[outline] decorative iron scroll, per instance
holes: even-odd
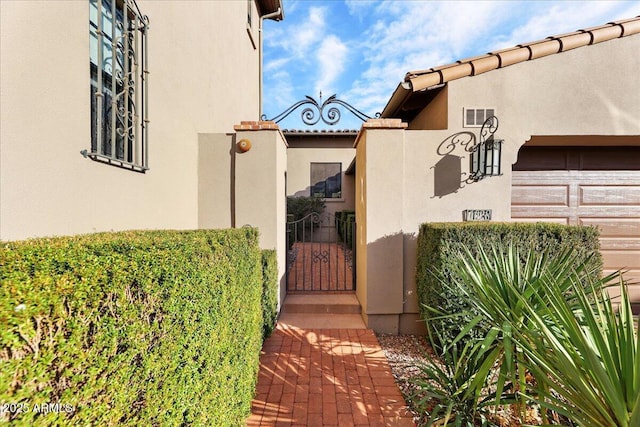
[[[476,144],[476,137],[473,133],[466,131],[454,134],[450,136],[440,143],[437,149],[437,153],[441,156],[445,156],[450,154],[455,151],[456,147],[459,146],[463,147],[466,152],[472,152]]]
[[[91,38],[96,47],[90,50],[92,126],[90,150],[82,150],[81,154],[85,157],[141,172],[148,170],[147,131],[149,121],[146,107],[148,94],[147,87],[147,58],[146,37],[149,26],[149,18],[141,13],[135,0],[91,0],[89,18]]]
[[[493,139],[493,135],[494,135],[498,128],[498,118],[495,116],[489,116],[485,121],[482,126],[479,136],[480,142],[481,144],[489,140],[489,139]]]
[[[325,250],[321,250],[317,251],[312,251],[312,261],[315,263],[320,262],[324,263],[328,263],[329,261],[329,251]]]
[[[484,122],[479,134],[478,142],[472,146],[471,155],[471,160],[469,181],[476,182],[487,176],[501,175],[501,156],[502,140],[496,140],[494,137],[499,125],[497,116],[490,116]]]
[[[301,111],[301,119],[306,125],[311,126],[317,124],[320,120],[329,125],[334,125],[340,121],[341,117],[340,109],[334,106],[328,107],[334,103],[346,109],[359,119],[365,121],[371,117],[362,112],[343,100],[337,99],[335,94],[331,96],[322,103],[322,93],[320,93],[319,101],[307,95],[303,100],[297,102],[278,115],[270,119],[267,119],[267,116],[263,114],[261,118],[263,120],[270,120],[278,123],[287,117],[296,110],[305,105],[309,105]],[[376,112],[375,117],[379,118],[381,114]]]

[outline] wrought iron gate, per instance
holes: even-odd
[[[287,258],[286,269],[287,291],[292,293],[297,291],[304,292],[321,291],[338,292],[355,290],[355,256],[356,226],[353,214],[337,216],[330,213],[317,214],[313,213],[295,221],[290,221],[286,223],[287,243]]]

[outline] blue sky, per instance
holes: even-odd
[[[381,1],[359,0],[284,0],[285,20],[280,22],[266,21],[264,25],[264,112],[270,119],[307,95],[317,99],[321,90],[324,99],[333,94],[371,116],[381,111],[407,71],[425,69],[519,44],[640,15],[640,1],[457,1],[399,0]],[[322,126],[316,128],[358,129],[361,122],[343,110],[341,121],[334,127]],[[307,128],[300,122],[300,109],[280,124],[282,128]]]

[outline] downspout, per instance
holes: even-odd
[[[270,19],[281,15],[282,10],[281,10],[280,6],[276,11],[265,15],[261,16],[259,20],[259,26],[258,30],[259,40],[259,115],[258,120],[262,120],[263,110],[263,39],[262,35],[263,25],[263,21],[266,19]]]

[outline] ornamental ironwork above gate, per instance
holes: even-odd
[[[269,119],[264,113],[261,118],[263,120],[269,120],[278,123],[287,117],[299,108],[306,105],[307,107],[301,111],[301,118],[304,123],[309,126],[313,126],[321,120],[326,124],[331,125],[337,124],[341,118],[341,111],[335,105],[341,106],[363,122],[372,117],[362,112],[345,101],[338,99],[335,94],[332,95],[323,102],[322,99],[322,92],[320,92],[319,101],[308,95],[304,99],[299,101],[292,105],[281,113]],[[379,118],[381,114],[376,112],[375,117]]]

